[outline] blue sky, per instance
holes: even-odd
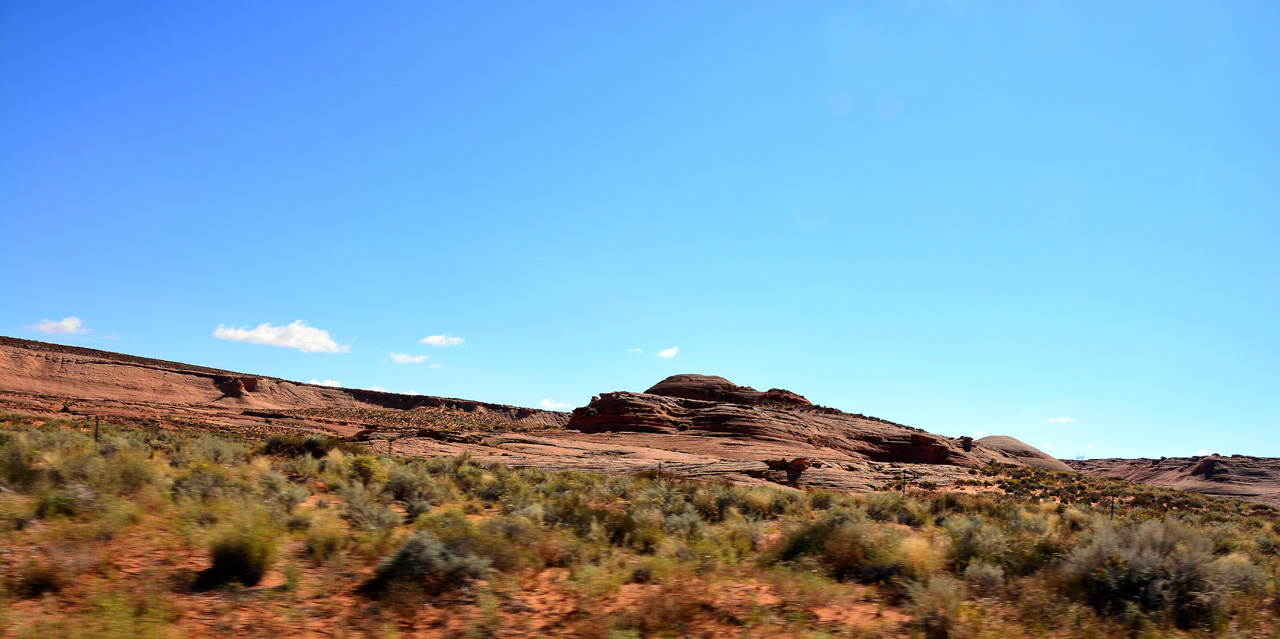
[[[952,2],[781,3],[5,3],[0,6],[0,236],[4,236],[0,333],[277,376],[524,405],[580,405],[604,390],[642,390],[668,374],[716,373],[757,388],[787,387],[819,403],[948,434],[1009,434],[1061,457],[1187,455],[1202,451],[1280,456],[1280,44],[1280,4],[1258,2],[984,3]]]

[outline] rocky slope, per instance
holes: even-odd
[[[1280,507],[1280,459],[1233,455],[1229,457],[1213,455],[1202,457],[1147,459],[1113,459],[1069,460],[1065,463],[1073,469],[1083,473],[1144,483],[1216,496],[1231,497]]]
[[[691,477],[863,491],[904,481],[945,485],[970,477],[970,469],[992,462],[1055,467],[1060,462],[1011,438],[952,438],[872,417],[816,406],[798,394],[777,388],[762,392],[713,376],[677,374],[640,393],[623,391],[603,394],[572,414],[448,398],[335,388],[88,349],[0,337],[0,410],[87,420],[99,419],[161,428],[172,425],[262,436],[274,433],[323,434],[363,440],[375,450],[405,455],[470,454],[480,460],[512,465],[621,474],[656,469]]]

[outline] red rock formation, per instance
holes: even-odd
[[[803,406],[812,406],[812,403],[802,396],[787,390],[774,388],[762,393],[757,399],[755,403],[760,404],[789,404]]]
[[[1067,464],[1073,469],[1083,473],[1144,483],[1216,496],[1231,497],[1280,507],[1280,459],[1235,455],[1228,457],[1213,455],[1202,457],[1147,459],[1113,459],[1067,460]]]
[[[1012,437],[998,435],[985,437],[977,441],[977,443],[988,448],[998,450],[1013,457],[1017,458],[1028,465],[1052,470],[1067,471],[1072,470],[1070,466],[1059,460],[1048,455],[1043,452]]]
[[[973,446],[967,452],[959,441],[876,419],[844,414],[830,409],[826,412],[810,412],[747,404],[743,401],[710,401],[697,398],[714,397],[743,400],[750,389],[736,385],[723,378],[694,375],[677,375],[652,387],[666,394],[621,392],[607,393],[572,413],[568,427],[586,433],[613,432],[661,433],[708,437],[734,437],[746,440],[811,446],[852,455],[859,459],[881,461],[955,465],[974,467],[993,461],[1017,464],[1019,460],[988,448]]]
[[[681,374],[668,377],[647,390],[646,394],[677,398],[750,405],[756,403],[763,394],[750,387],[739,386],[722,377],[694,374]]]

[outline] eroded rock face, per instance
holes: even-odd
[[[760,404],[768,404],[772,403],[802,406],[813,406],[811,402],[802,396],[790,391],[783,389],[774,388],[762,393],[757,399],[755,403]]]
[[[830,409],[820,412],[805,410],[812,404],[792,401],[793,410],[779,402],[763,405],[747,404],[749,388],[738,386],[724,379],[682,375],[670,378],[653,387],[668,394],[620,392],[605,393],[572,413],[567,427],[585,433],[620,432],[682,434],[691,437],[731,438],[794,447],[794,457],[812,457],[813,449],[869,461],[935,464],[975,467],[991,462],[1022,464],[1017,458],[985,447],[970,445],[967,451],[961,441],[867,417],[846,414]],[[709,396],[725,397],[736,401],[712,401],[701,398]],[[755,400],[766,394],[756,392]]]
[[[1228,456],[1211,455],[1202,457],[1147,459],[1113,459],[1067,460],[1067,464],[1076,471],[1101,476],[1140,482],[1171,488],[1212,495],[1237,498],[1280,507],[1280,459],[1236,455]]]
[[[762,394],[751,387],[739,386],[722,377],[694,374],[681,374],[668,377],[647,390],[647,394],[678,398],[740,404],[755,404]]]
[[[1012,437],[995,435],[982,438],[977,443],[988,448],[994,449],[1019,459],[1028,465],[1052,470],[1069,471],[1073,469],[1062,461],[1052,457],[1041,451]]]

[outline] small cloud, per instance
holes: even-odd
[[[391,352],[390,356],[396,364],[420,364],[425,362],[429,357],[425,355],[413,356],[413,355]]]
[[[306,325],[305,320],[298,320],[288,325],[276,327],[266,322],[252,329],[246,328],[228,328],[220,324],[213,334],[214,338],[260,344],[297,349],[304,353],[317,352],[339,353],[348,351],[349,347],[338,345],[326,331]]]
[[[439,369],[443,367],[443,364],[439,363],[428,364],[428,368],[435,369]]]
[[[678,347],[672,347],[672,348],[663,350],[658,353],[659,357],[668,359],[673,357],[677,355],[679,351]]]
[[[421,339],[420,343],[429,345],[435,347],[448,347],[457,346],[465,342],[464,338],[451,336],[450,334],[446,333],[447,334],[433,335]]]
[[[982,430],[980,430],[975,433],[974,433],[973,437],[979,438],[982,437],[986,436],[987,432],[988,431]]]
[[[319,380],[312,378],[308,383],[315,385],[318,385],[332,387],[340,387],[341,383],[336,380],[327,379],[323,380]]]
[[[1076,420],[1072,418],[1066,417],[1053,417],[1045,420],[1046,423],[1053,423],[1055,422],[1060,423],[1075,422]]]
[[[365,390],[381,392],[390,392],[385,388],[381,387],[377,385],[372,385]]]
[[[119,334],[112,332],[114,333],[109,333],[103,336],[105,339],[112,340],[118,340],[121,338]]]
[[[421,394],[414,390],[408,390],[403,394],[410,395],[421,395]]]
[[[550,410],[560,410],[569,407],[570,404],[562,402],[556,402],[550,399],[542,399],[540,405],[544,408]]]
[[[1211,454],[1209,450],[1207,448],[1203,448],[1199,450],[1198,450],[1196,454],[1198,456],[1207,456]]]
[[[1092,444],[1088,444],[1085,446],[1086,450],[1095,450],[1095,446]]]
[[[1045,443],[1039,448],[1044,449],[1048,449],[1052,447],[1054,445],[1051,443]]]
[[[82,320],[77,317],[68,317],[55,322],[47,319],[43,319],[36,324],[23,327],[46,334],[79,334],[88,333],[90,329],[83,326]]]
[[[643,353],[644,349],[640,348],[632,348],[630,349],[626,349],[627,354],[628,353],[637,353],[635,354]]]

